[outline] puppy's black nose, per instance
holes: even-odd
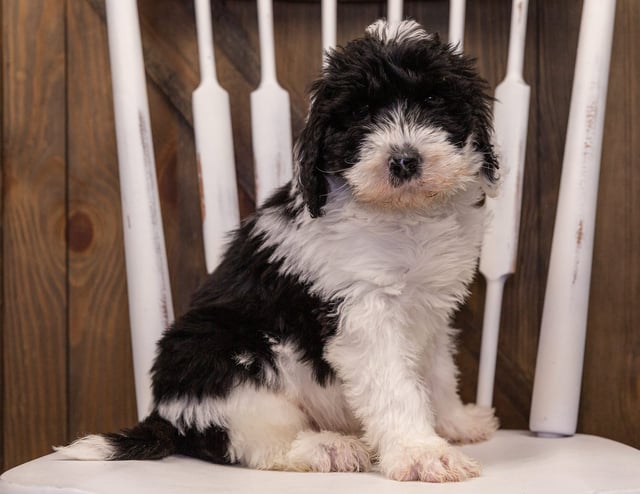
[[[422,161],[418,152],[413,149],[408,149],[392,153],[389,159],[389,167],[392,178],[399,184],[410,180],[418,174]]]

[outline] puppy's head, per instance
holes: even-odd
[[[423,208],[452,196],[478,181],[489,187],[496,179],[498,165],[491,142],[491,99],[487,94],[487,84],[478,75],[469,59],[455,52],[453,47],[428,34],[414,20],[392,25],[380,20],[367,28],[365,36],[329,53],[326,59],[322,77],[312,85],[310,114],[296,146],[297,177],[306,203],[312,216],[320,215],[328,194],[328,176],[338,177],[350,187],[356,200],[385,208],[400,209]]]

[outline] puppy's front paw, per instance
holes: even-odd
[[[448,413],[442,413],[437,418],[436,430],[438,434],[452,442],[462,444],[479,442],[489,439],[499,427],[499,422],[494,413],[494,409],[489,407],[484,407],[473,404],[468,404],[463,407],[461,407]]]
[[[381,456],[380,461],[380,468],[383,474],[394,480],[405,481],[444,482],[459,481],[478,476],[480,472],[480,465],[475,461],[453,447],[439,437],[437,440],[429,441],[419,445],[399,447]]]

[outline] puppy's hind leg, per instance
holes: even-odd
[[[287,459],[290,469],[302,471],[329,472],[352,472],[369,471],[371,466],[371,455],[364,443],[354,436],[349,436],[329,431],[301,431],[298,435],[287,455]]]
[[[301,431],[306,430],[310,427],[308,418],[304,412],[282,394],[275,391],[251,387],[243,390],[237,390],[229,397],[225,412],[225,419],[229,442],[228,454],[231,461],[252,468],[270,470],[287,470],[287,455],[293,442]]]
[[[365,446],[357,438],[327,431],[319,432],[313,430],[311,421],[306,413],[295,403],[283,394],[266,390],[253,390],[250,398],[237,400],[237,406],[228,415],[229,459],[252,468],[260,469],[327,472],[332,471],[367,471],[370,465],[369,454]]]

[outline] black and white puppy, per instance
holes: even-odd
[[[394,25],[379,20],[367,29],[365,36],[329,53],[320,79],[312,85],[310,114],[296,147],[295,179],[278,191],[235,233],[221,264],[194,295],[189,311],[176,320],[160,341],[153,371],[154,408],[148,418],[129,431],[84,437],[59,451],[79,459],[154,459],[180,453],[219,463],[238,463],[252,468],[307,471],[365,471],[372,464],[391,479],[443,482],[478,476],[480,466],[449,443],[484,441],[498,428],[492,409],[462,404],[457,392],[457,370],[453,359],[455,330],[450,327],[451,316],[466,296],[476,268],[485,215],[482,198],[495,187],[497,164],[491,142],[491,100],[471,61],[410,20]]]

